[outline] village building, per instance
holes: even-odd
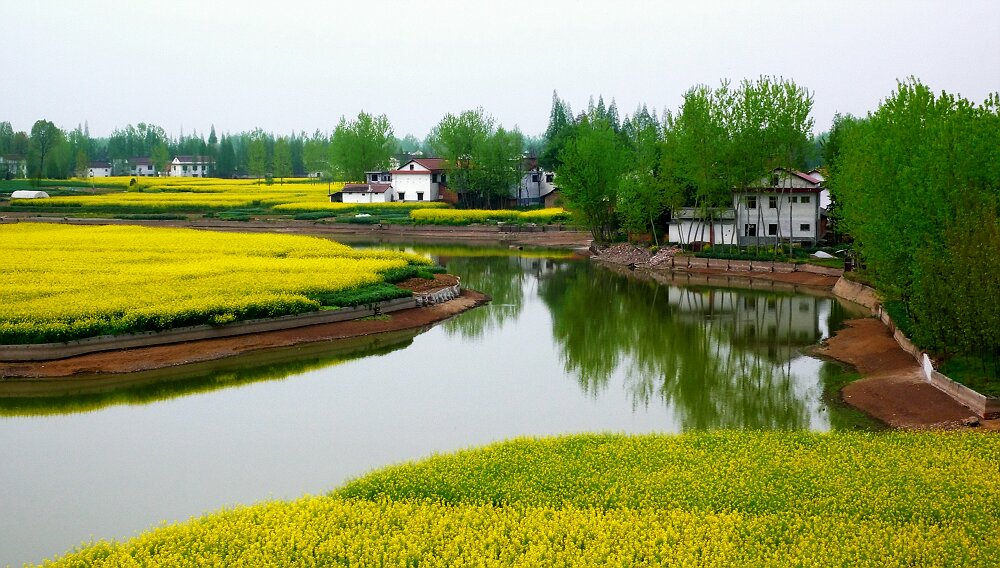
[[[112,174],[112,165],[110,162],[97,161],[88,163],[87,176],[92,178],[99,177],[110,177]]]
[[[348,184],[344,186],[339,195],[340,199],[336,199],[337,195],[331,195],[331,201],[341,201],[345,203],[385,203],[397,201],[396,193],[391,184],[369,183],[365,184]]]
[[[510,191],[513,205],[522,207],[527,206],[540,205],[546,203],[546,197],[556,191],[553,173],[545,171],[539,167],[535,158],[525,158],[522,165],[524,173],[518,185]]]
[[[129,175],[142,177],[145,176],[155,176],[159,175],[155,165],[150,157],[136,157],[135,158],[131,158],[127,161],[128,167]]]
[[[712,244],[757,245],[772,245],[783,242],[816,244],[823,235],[826,211],[821,205],[824,200],[829,204],[829,196],[821,178],[802,172],[778,168],[767,178],[762,179],[756,186],[732,190],[732,208],[684,208],[675,212],[669,226],[668,241],[686,244],[700,242]]]
[[[385,173],[391,174],[390,180],[400,201],[438,201],[441,197],[442,188],[446,188],[447,176],[444,159],[439,158],[414,158],[400,165],[397,169],[386,172],[379,172],[380,176]]]
[[[174,177],[208,177],[214,169],[215,163],[213,158],[206,156],[176,156],[170,164],[169,171],[169,176]]]
[[[0,179],[4,179],[27,178],[27,161],[24,156],[18,155],[5,155],[0,157]]]

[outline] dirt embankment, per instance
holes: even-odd
[[[149,370],[219,359],[257,350],[322,341],[335,340],[426,326],[443,320],[486,303],[491,299],[487,295],[471,290],[463,290],[461,297],[436,305],[399,311],[383,318],[363,319],[248,335],[117,351],[94,353],[60,360],[32,363],[0,363],[0,377],[19,378],[62,377],[81,374],[124,373]],[[454,277],[449,275],[439,275],[437,288]]]
[[[830,357],[853,366],[865,377],[844,387],[841,392],[844,401],[893,427],[912,429],[951,429],[967,427],[966,420],[976,417],[972,411],[926,381],[922,370],[911,355],[900,348],[885,325],[879,319],[865,318],[850,321],[822,346],[814,350],[816,354]],[[985,430],[1000,430],[1000,420],[981,421]]]

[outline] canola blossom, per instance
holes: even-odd
[[[549,208],[529,211],[505,210],[442,209],[427,210],[425,209],[415,210],[410,213],[411,220],[419,224],[462,224],[496,222],[522,222],[547,223],[569,220],[569,213],[561,208]]]
[[[53,566],[174,566],[178,565],[535,566],[568,565],[665,566],[928,566],[991,565],[1000,555],[1000,470],[1000,442],[995,435],[966,432],[835,433],[725,431],[666,436],[580,435],[548,439],[521,439],[381,470],[351,483],[330,495],[226,510],[145,532],[127,542],[97,542],[48,563]]]
[[[412,264],[429,265],[427,257],[392,251],[356,251],[344,245],[320,238],[289,235],[221,233],[188,229],[168,229],[125,226],[79,226],[23,223],[0,225],[0,241],[5,245],[0,267],[0,343],[35,343],[67,340],[100,335],[159,330],[195,324],[221,324],[239,320],[294,314],[318,310],[321,304],[308,296],[362,287],[383,281],[382,272]]]

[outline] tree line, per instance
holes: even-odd
[[[937,94],[914,78],[900,83],[875,111],[864,117],[836,116],[825,150],[830,173],[830,185],[842,227],[854,240],[854,246],[865,265],[866,275],[891,305],[901,308],[892,316],[908,321],[907,332],[918,345],[941,356],[976,355],[983,361],[985,371],[991,361],[993,376],[1000,376],[1000,237],[1000,95],[994,93],[979,105],[945,91]]]
[[[733,205],[732,189],[755,186],[776,168],[801,169],[814,162],[818,141],[812,137],[812,94],[806,89],[784,78],[763,77],[734,84],[724,80],[716,88],[698,84],[684,93],[682,105],[659,118],[644,105],[620,121],[615,104],[605,106],[602,98],[590,103],[586,111],[574,116],[568,104],[555,94],[541,158],[544,166],[555,170],[564,202],[589,227],[597,241],[608,242],[628,233],[652,233],[655,239],[667,216],[685,207],[695,208],[706,219]]]

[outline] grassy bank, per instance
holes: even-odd
[[[152,331],[199,324],[221,324],[241,320],[288,315],[409,295],[409,292],[387,284],[417,274],[419,267],[430,267],[427,257],[401,252],[380,250],[358,251],[325,239],[292,235],[220,233],[187,229],[156,229],[128,226],[84,226],[22,223],[0,226],[0,242],[4,242],[4,254],[0,266],[0,289],[8,301],[0,303],[0,344],[33,343],[64,341],[100,335]]]
[[[788,566],[982,565],[1000,556],[996,519],[1000,513],[1000,437],[971,433],[834,433],[725,431],[674,436],[581,435],[554,439],[521,439],[381,470],[344,486],[330,495],[221,511],[181,524],[155,529],[124,543],[98,543],[61,558],[52,565],[433,565],[633,565]]]

